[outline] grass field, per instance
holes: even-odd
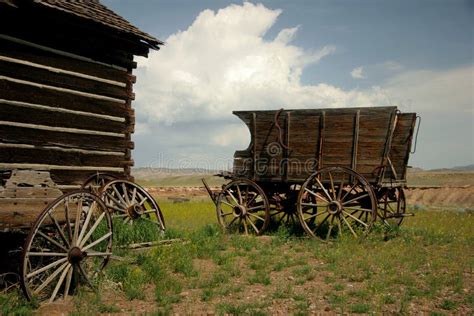
[[[377,228],[366,239],[356,240],[348,236],[331,243],[306,238],[283,227],[270,236],[250,237],[223,234],[217,225],[212,202],[194,201],[176,204],[159,200],[167,225],[166,238],[180,238],[184,241],[140,251],[115,251],[116,255],[123,256],[125,261],[114,261],[106,268],[97,293],[82,291],[66,303],[39,308],[40,314],[52,314],[51,310],[78,315],[88,315],[102,313],[130,313],[150,315],[203,313],[261,315],[279,313],[305,315],[313,312],[410,314],[421,311],[432,315],[455,314],[472,314],[474,309],[474,215],[466,213],[426,211],[418,211],[415,217],[407,219],[401,229],[388,232]],[[0,314],[28,314],[36,307],[25,302],[16,290],[0,296]],[[128,236],[115,236],[118,241],[132,237]]]

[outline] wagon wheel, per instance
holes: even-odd
[[[378,198],[378,215],[385,224],[391,226],[400,226],[404,218],[406,210],[406,202],[405,195],[403,189],[399,187],[393,188],[384,188],[379,190],[377,194]]]
[[[299,227],[299,217],[297,211],[296,202],[301,185],[291,185],[286,192],[282,194],[278,193],[273,196],[270,201],[270,225],[274,224],[277,226],[284,225],[288,227],[295,227],[297,224]],[[316,203],[314,196],[308,195],[308,202]],[[311,209],[309,207],[307,211],[308,212],[312,211],[314,215],[318,209],[315,207]]]
[[[101,190],[101,196],[107,206],[110,210],[113,218],[119,218],[123,219],[124,223],[133,224],[142,221],[153,223],[161,233],[165,231],[165,222],[161,211],[157,203],[149,193],[140,186],[132,182],[125,180],[114,180],[107,183]]]
[[[308,178],[302,186],[297,201],[297,209],[301,224],[307,233],[312,236],[317,236],[326,240],[344,233],[350,233],[356,238],[368,232],[372,226],[376,218],[376,201],[374,192],[364,177],[348,168],[340,167],[327,167],[315,173]],[[318,209],[314,214],[314,208]]]
[[[218,220],[221,226],[228,232],[241,232],[245,234],[253,234],[260,235],[267,227],[270,219],[269,210],[269,202],[263,190],[254,182],[247,179],[237,179],[225,185],[217,197],[216,208]]]
[[[100,189],[107,183],[113,180],[119,179],[115,176],[110,174],[104,173],[96,173],[88,178],[83,184],[82,187],[83,189],[87,189],[95,194],[99,194]]]
[[[106,207],[99,197],[85,190],[80,190],[63,195],[48,206],[36,220],[26,239],[21,264],[21,285],[26,296],[29,300],[34,299],[51,302],[60,297],[65,297],[73,292],[78,285],[87,284],[92,287],[100,272],[107,263],[111,255],[112,243],[112,223],[110,215]]]

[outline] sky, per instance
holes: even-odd
[[[243,110],[351,107],[356,106],[397,106],[403,112],[415,112],[422,116],[416,151],[410,158],[409,165],[429,169],[474,164],[474,1],[443,0],[393,1],[364,0],[356,1],[281,0],[252,2],[203,0],[102,0],[104,4],[144,31],[165,42],[159,51],[151,51],[147,59],[137,58],[135,94],[136,123],[134,159],[136,167],[152,167],[224,169],[231,166],[234,151],[247,148],[250,141],[249,132],[244,124],[232,114],[232,110]]]

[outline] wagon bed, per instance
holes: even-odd
[[[406,172],[416,117],[416,113],[400,113],[396,107],[366,107],[362,108],[285,110],[275,111],[234,111],[233,113],[245,122],[250,131],[251,139],[250,146],[244,150],[236,151],[234,157],[234,174],[257,181],[270,182],[302,182],[312,173],[321,168],[335,166],[347,167],[361,174],[373,185],[398,186],[406,183]]]

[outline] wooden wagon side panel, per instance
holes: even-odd
[[[290,123],[288,139],[288,158],[287,162],[288,166],[287,171],[287,181],[303,181],[308,175],[316,170],[318,166],[320,143],[320,134],[323,117],[320,112],[306,113],[298,111],[293,111],[290,116]]]

